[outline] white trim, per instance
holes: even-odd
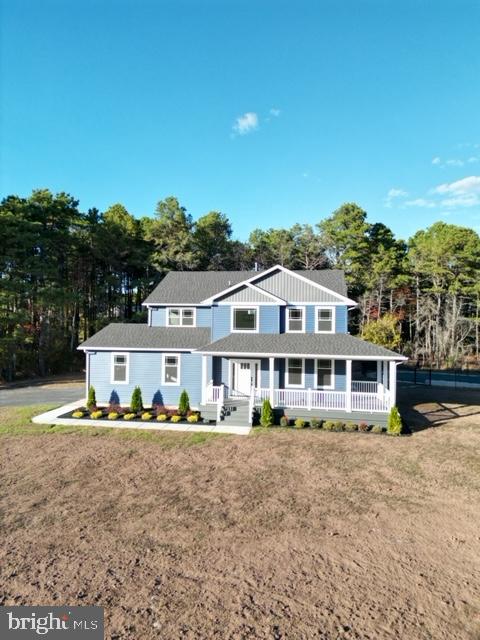
[[[162,356],[162,384],[165,386],[181,386],[181,354],[179,353],[175,354],[169,353],[168,354],[164,353]],[[177,374],[178,382],[166,382],[165,375],[165,361],[166,357],[171,357],[176,355],[177,361]]]
[[[130,357],[129,353],[124,351],[115,351],[111,353],[110,374],[110,384],[129,384]],[[126,360],[125,366],[126,368],[126,377],[125,381],[115,381],[114,376],[115,356],[125,356]]]
[[[201,404],[204,405],[206,404],[207,394],[206,395],[207,389],[207,377],[208,361],[207,363],[208,356],[202,354],[201,358],[202,360],[201,373]]]
[[[228,360],[228,386],[230,390],[233,390],[232,382],[233,378],[233,365],[249,362],[251,368],[252,365],[258,364],[257,374],[257,378],[255,382],[255,387],[261,387],[261,359],[242,359],[232,358]]]
[[[179,353],[183,352],[188,353],[197,352],[197,349],[193,347],[189,348],[168,348],[164,347],[148,348],[137,347],[131,348],[123,348],[122,346],[121,351],[124,352],[170,352]],[[81,350],[86,352],[107,351],[113,351],[117,352],[120,348],[118,346],[112,347],[101,347],[89,346],[83,347],[80,345],[76,350]]]
[[[285,310],[285,333],[305,333],[306,329],[306,307],[297,305],[288,305]],[[290,310],[294,310],[297,309],[302,310],[302,330],[289,330],[289,314]]]
[[[243,302],[220,301],[218,302],[212,303],[212,307],[227,306],[233,306],[240,307],[242,306],[247,307],[251,307],[256,305],[265,306],[281,306],[280,303],[274,302],[255,302],[251,303]]]
[[[287,389],[291,388],[294,389],[305,389],[305,359],[301,357],[295,355],[291,355],[285,358],[284,387]],[[301,384],[290,384],[288,381],[288,359],[297,359],[301,360],[302,364],[302,380]]]
[[[89,352],[85,352],[86,362],[86,392],[85,399],[87,402],[90,383],[90,359],[91,353]]]
[[[346,410],[349,414],[352,410],[352,359],[347,359],[346,362]]]
[[[386,356],[357,356],[337,354],[301,354],[289,353],[267,352],[238,352],[226,351],[222,352],[203,350],[195,350],[193,352],[216,356],[239,357],[268,357],[272,356],[278,358],[297,358],[316,359],[314,358],[327,359],[346,360],[348,359],[362,361],[374,361],[378,360],[399,362],[408,360],[407,357],[398,355],[390,357]]]
[[[345,304],[357,306],[357,302],[339,294],[334,291],[299,274],[281,265],[278,264],[262,272],[255,272],[253,276],[226,289],[202,301],[202,304],[208,304],[213,302],[216,298],[221,297],[238,288],[253,282],[258,279],[268,275],[278,269],[295,277],[309,284],[318,289],[328,293],[342,301]]]
[[[315,389],[322,390],[335,390],[335,359],[318,357],[314,361],[314,375]],[[322,360],[330,361],[331,379],[331,384],[323,386],[318,385],[318,361]]]
[[[151,308],[149,308],[147,309],[148,315],[148,320],[147,322],[148,326],[152,326],[152,312]]]
[[[283,299],[265,290],[264,290],[257,286],[249,282],[245,285],[255,291],[259,292],[263,295],[270,298],[276,302],[277,304],[284,305],[288,303]]]
[[[274,394],[275,386],[275,358],[270,356],[269,361],[269,397],[272,408],[275,403],[275,392]]]
[[[196,325],[197,318],[196,307],[189,307],[185,309],[189,311],[193,310],[193,324],[189,325],[183,324],[183,313],[184,307],[176,307],[170,306],[166,307],[166,311],[165,326],[169,328],[196,328],[197,324]],[[177,325],[169,324],[169,313],[171,309],[180,311],[180,324]]]
[[[158,302],[142,302],[141,305],[147,307],[147,308],[152,307],[156,308],[173,307],[211,307],[211,304],[195,303],[190,302],[180,303]]]
[[[315,319],[314,317],[315,324],[314,328],[316,334],[331,334],[336,333],[336,307],[330,305],[324,304],[326,305],[315,305]],[[327,310],[327,309],[331,311],[332,317],[332,327],[330,331],[318,331],[318,311],[321,310]]]
[[[241,333],[252,334],[259,333],[260,315],[259,306],[254,304],[241,303],[239,304],[235,304],[231,306],[230,319],[230,333]],[[255,309],[256,312],[255,315],[256,324],[255,329],[251,330],[247,329],[234,329],[234,313],[236,309]]]

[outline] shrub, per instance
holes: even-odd
[[[157,421],[164,422],[166,421],[168,416],[164,413],[162,413],[157,416]]]
[[[383,427],[380,425],[373,425],[371,429],[371,432],[376,433],[382,433],[383,431]]]
[[[134,419],[136,416],[136,414],[134,413],[129,412],[124,415],[124,420],[125,420],[129,421]]]
[[[190,423],[197,423],[199,419],[199,418],[198,414],[192,414],[188,416],[187,417],[187,421]]]
[[[310,424],[311,428],[319,429],[322,428],[323,421],[321,419],[317,418],[313,418],[310,420]]]
[[[301,418],[297,418],[294,423],[295,428],[300,429],[304,428],[306,423],[305,424],[305,420]]]
[[[347,422],[345,425],[345,431],[352,432],[356,431],[358,430],[358,426],[356,423],[352,422]]]
[[[345,424],[341,421],[336,421],[334,424],[334,428],[333,430],[337,432],[340,432],[344,430]]]
[[[189,396],[186,390],[183,390],[181,393],[178,406],[178,413],[183,416],[186,415],[189,410],[190,407],[189,402]]]
[[[387,433],[390,435],[397,436],[401,435],[402,431],[402,420],[398,408],[395,406],[391,408],[388,418],[387,425]]]
[[[289,425],[289,418],[285,415],[283,415],[280,419],[280,426],[283,427],[288,427]]]
[[[366,432],[369,430],[369,426],[368,423],[361,421],[358,425],[358,430],[362,432]]]
[[[117,420],[119,416],[119,414],[118,413],[114,411],[110,411],[107,416],[109,420]]]
[[[323,429],[329,431],[333,431],[335,427],[335,423],[332,421],[325,421],[323,425]]]
[[[96,395],[94,387],[90,385],[88,390],[87,407],[90,411],[94,410],[96,407]]]
[[[73,412],[72,415],[73,418],[83,418],[84,416],[84,412],[81,410],[77,410]]]
[[[178,423],[182,418],[183,417],[177,414],[176,415],[172,415],[171,420],[171,422],[176,423]]]
[[[143,421],[147,421],[151,420],[153,416],[152,415],[150,412],[144,412],[141,417],[141,418]]]
[[[103,416],[103,412],[101,410],[97,410],[90,413],[90,418],[95,420],[99,419]]]
[[[260,420],[260,424],[264,427],[269,427],[273,425],[274,421],[274,416],[272,407],[269,400],[265,399],[263,402]]]
[[[132,412],[137,413],[143,410],[143,402],[142,397],[141,390],[139,386],[135,386],[132,395],[130,404],[130,408]]]

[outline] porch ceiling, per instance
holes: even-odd
[[[405,357],[380,346],[365,341],[347,334],[295,334],[291,333],[273,334],[234,333],[227,336],[198,349],[201,353],[210,355],[259,356],[282,357],[286,356],[307,357],[326,357],[352,359],[405,360]]]

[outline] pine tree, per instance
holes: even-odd
[[[395,405],[390,411],[388,418],[387,427],[387,433],[390,435],[399,436],[402,432],[402,420],[398,409]]]
[[[90,411],[91,410],[96,408],[96,395],[94,387],[90,384],[88,391],[87,407]]]
[[[186,415],[190,408],[189,401],[189,396],[186,390],[183,390],[180,396],[178,408],[178,413],[183,416]]]
[[[133,391],[131,399],[130,407],[133,412],[137,413],[143,410],[143,404],[141,390],[139,386],[136,386]]]
[[[274,421],[274,415],[272,407],[269,400],[267,399],[263,402],[261,414],[260,424],[265,427],[269,427],[273,425]]]

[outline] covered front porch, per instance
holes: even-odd
[[[253,408],[259,406],[268,398],[273,408],[353,414],[386,414],[396,403],[396,383],[397,363],[394,359],[310,357],[267,357],[263,355],[243,357],[233,354],[222,356],[202,356],[202,404],[215,404],[222,407],[227,400],[245,400]]]

